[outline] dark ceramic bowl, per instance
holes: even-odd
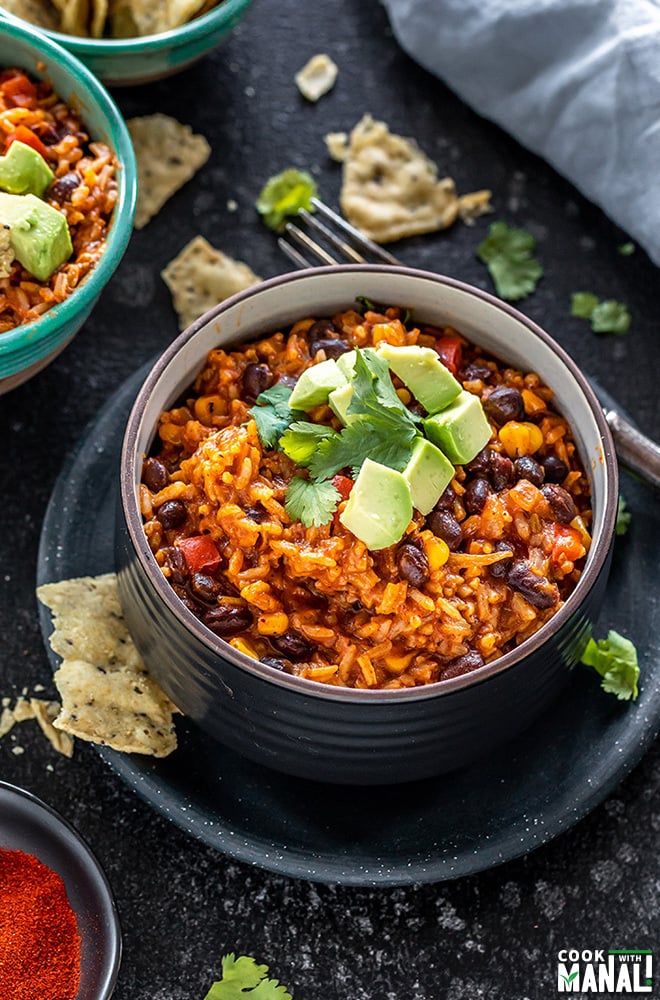
[[[81,940],[81,978],[78,994],[79,1000],[109,1000],[114,990],[121,959],[121,937],[118,916],[111,890],[106,877],[88,846],[75,829],[48,805],[27,791],[0,780],[0,849],[18,850],[31,854],[60,875],[64,883],[70,904],[76,916]]]
[[[293,775],[337,783],[372,784],[407,781],[448,771],[467,764],[528,727],[558,694],[580,654],[599,608],[609,570],[618,494],[618,477],[611,436],[596,397],[574,363],[548,335],[520,313],[485,292],[442,276],[403,268],[352,265],[303,271],[273,279],[229,299],[200,319],[171,345],[149,374],[130,415],[123,445],[116,550],[121,600],[131,632],[151,672],[181,710],[211,736],[256,761]],[[593,542],[581,580],[567,601],[546,625],[512,652],[466,675],[418,688],[368,691],[333,687],[285,674],[240,653],[211,632],[183,606],[160,571],[144,536],[137,497],[143,457],[150,449],[158,417],[191,384],[209,349],[266,334],[307,315],[323,316],[351,306],[358,296],[411,307],[417,321],[452,325],[492,354],[523,370],[536,371],[555,392],[556,404],[570,422],[584,466],[590,474],[594,511]]]

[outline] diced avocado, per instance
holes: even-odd
[[[471,461],[488,442],[491,435],[491,429],[479,398],[463,389],[458,398],[443,410],[425,419],[422,424],[427,437],[442,450],[453,464],[464,464]]]
[[[425,438],[419,437],[415,442],[412,455],[402,473],[409,485],[413,506],[425,516],[430,512],[455,475],[455,468],[443,452]]]
[[[337,365],[341,372],[345,375],[346,379],[350,379],[352,376],[354,371],[357,355],[357,353],[354,349],[339,356],[336,360]]]
[[[16,257],[25,269],[31,273],[37,280],[46,280],[71,254],[73,249],[66,218],[61,212],[33,195],[15,195],[0,192],[0,221],[9,225],[11,243]]]
[[[441,410],[455,399],[461,391],[460,384],[440,360],[438,354],[432,349],[415,345],[398,347],[382,342],[376,353],[386,360],[393,371],[427,411],[432,414]]]
[[[340,387],[331,391],[328,397],[328,404],[333,412],[345,427],[350,422],[354,415],[348,413],[348,407],[354,392],[354,386],[348,383]]]
[[[289,405],[291,409],[307,410],[327,402],[330,392],[335,389],[345,384],[347,380],[334,359],[328,359],[305,370],[298,380],[289,398]]]
[[[42,156],[35,150],[19,140],[14,140],[5,155],[0,157],[0,189],[13,194],[33,194],[41,198],[50,184],[54,179],[54,174]]]
[[[409,484],[402,473],[367,458],[361,468],[343,512],[339,516],[340,522],[371,550],[382,549],[394,544],[401,538],[412,518],[413,508]]]

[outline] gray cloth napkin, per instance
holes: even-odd
[[[530,149],[544,157],[646,250],[654,262],[660,265],[660,0],[384,0],[397,41],[417,62],[441,78],[479,113],[499,124]]]

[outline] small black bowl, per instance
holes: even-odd
[[[22,788],[0,781],[0,849],[19,850],[32,855],[60,875],[64,883],[70,904],[76,916],[81,940],[81,976],[77,1000],[109,1000],[114,990],[121,959],[121,935],[117,911],[110,886],[102,869],[80,834],[50,806]]]

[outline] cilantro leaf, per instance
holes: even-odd
[[[591,319],[594,310],[599,303],[598,297],[592,293],[588,292],[577,292],[572,294],[571,301],[571,315],[575,317],[586,319]]]
[[[609,630],[607,638],[597,642],[591,637],[579,661],[586,665],[594,667],[602,678],[601,686],[605,692],[615,694],[619,700],[636,700],[638,696],[638,679],[640,673],[635,646],[631,641],[614,630]]]
[[[266,978],[269,966],[257,964],[254,959],[246,956],[239,956],[237,960],[234,955],[230,954],[222,958],[222,979],[213,983],[204,1000],[292,1000],[291,993],[276,980]]]
[[[630,328],[631,317],[625,305],[614,300],[606,300],[598,304],[594,309],[591,315],[591,325],[593,330],[598,333],[626,334]]]
[[[270,178],[260,193],[255,204],[258,212],[262,215],[266,225],[275,230],[280,229],[288,216],[297,214],[301,210],[314,211],[311,200],[317,193],[317,186],[310,174],[291,167]]]
[[[305,467],[309,465],[310,460],[316,451],[320,442],[327,438],[339,435],[332,428],[307,421],[295,421],[289,427],[279,441],[280,448],[286,455],[299,465]]]
[[[634,253],[636,248],[634,243],[631,241],[622,244],[617,247],[617,252],[622,256],[630,256]]]
[[[285,503],[285,508],[289,516],[294,520],[302,522],[306,527],[323,525],[330,521],[341,498],[340,494],[331,481],[313,482],[296,476],[290,483],[287,489]]]
[[[361,350],[357,348],[355,364],[351,381],[354,390],[348,408],[348,414],[364,414],[380,418],[385,410],[388,415],[395,415],[404,423],[413,427],[417,419],[402,402],[397,394],[391,379],[389,365],[386,360],[380,357],[371,349]]]
[[[632,517],[631,513],[627,508],[627,504],[623,495],[619,493],[615,530],[617,537],[627,533]]]
[[[305,419],[305,413],[290,408],[288,404],[292,389],[280,383],[275,385],[261,393],[256,400],[256,405],[249,410],[250,414],[255,420],[260,441],[263,448],[276,448],[279,440],[283,433],[292,422]]]
[[[523,229],[510,228],[504,221],[490,224],[488,236],[477,249],[477,255],[487,266],[493,280],[498,295],[504,299],[512,301],[523,298],[532,293],[543,274],[543,269],[539,263],[532,255],[536,247],[536,241],[532,234]]]

